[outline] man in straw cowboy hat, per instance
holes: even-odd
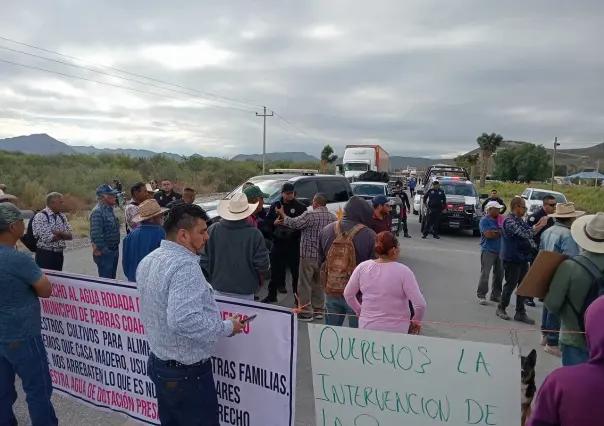
[[[540,250],[551,251],[571,257],[578,255],[581,250],[571,235],[571,226],[575,219],[584,215],[585,211],[579,211],[575,210],[574,203],[557,203],[554,214],[549,214],[549,217],[554,219],[554,224],[542,233],[540,241]],[[548,310],[546,306],[543,306],[541,330],[550,330],[554,332],[543,332],[541,343],[544,347],[544,351],[553,355],[561,356],[559,345],[559,338],[560,320],[558,316]]]
[[[217,207],[217,213],[222,217],[220,221],[211,225],[208,230],[208,241],[205,247],[205,253],[210,283],[217,293],[227,296],[249,300],[253,300],[261,282],[270,278],[270,266],[269,253],[263,235],[248,218],[256,211],[258,203],[249,204],[246,194],[240,193],[229,200],[221,200]]]
[[[132,232],[127,235],[123,242],[123,255],[122,264],[125,275],[129,281],[134,282],[136,279],[136,270],[141,260],[150,253],[159,247],[162,240],[166,238],[165,230],[162,228],[163,218],[163,214],[170,209],[160,207],[158,203],[155,199],[150,199],[143,201],[138,207],[140,212],[131,219],[137,226]]]
[[[586,215],[575,219],[571,226],[571,235],[582,250],[580,255],[565,260],[559,265],[550,285],[549,291],[545,299],[545,304],[549,311],[560,316],[561,324],[560,340],[562,356],[562,364],[566,366],[583,363],[589,361],[589,355],[584,333],[584,311],[594,298],[601,294],[604,281],[604,213],[600,212],[594,215]]]
[[[4,191],[6,190],[6,185],[2,184],[0,184],[0,203],[7,202],[12,202],[18,199],[17,198],[16,196],[10,194],[6,194]]]

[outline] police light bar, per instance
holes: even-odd
[[[317,174],[320,172],[318,170],[306,169],[269,169],[270,174],[277,174],[292,173],[296,174],[297,173],[305,175],[312,175]]]

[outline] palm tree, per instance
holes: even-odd
[[[466,154],[466,162],[468,166],[470,174],[470,180],[474,181],[473,180],[476,174],[476,167],[479,162],[480,158],[480,154],[479,153],[475,153],[473,154]]]
[[[321,165],[323,170],[326,168],[327,164],[331,164],[335,162],[337,160],[338,156],[334,154],[334,151],[332,147],[328,144],[322,149],[321,154]]]
[[[489,163],[492,156],[503,141],[503,137],[501,135],[493,133],[490,134],[484,133],[477,138],[477,143],[480,149],[481,153],[481,166],[480,187],[485,188],[486,178]]]

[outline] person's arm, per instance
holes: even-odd
[[[446,195],[443,190],[441,196],[442,208],[443,210],[446,209],[447,202]]]
[[[47,277],[42,270],[30,257],[23,253],[19,253],[16,257],[17,261],[14,265],[13,273],[19,277],[24,282],[31,286],[39,298],[48,298],[51,296],[52,286]]]
[[[537,394],[535,403],[531,414],[528,419],[527,426],[561,426],[558,410],[562,402],[557,400],[556,396],[563,390],[558,388],[555,378],[551,376],[546,377]]]
[[[428,199],[429,193],[431,191],[427,191],[423,197],[423,204],[426,204]]]
[[[208,285],[202,281],[203,277],[199,266],[195,264],[186,264],[176,270],[170,281],[170,290],[168,295],[167,314],[167,323],[170,330],[193,340],[213,345],[222,337],[230,337],[233,333],[233,322],[229,319],[221,321],[220,311]]]
[[[325,240],[324,234],[327,227],[325,227],[319,232],[318,241],[317,251],[318,255],[319,265],[323,265],[326,259],[326,254],[324,251],[323,244],[324,238]],[[334,226],[330,224],[326,226]]]
[[[359,234],[363,233],[363,232],[367,234],[368,243],[364,246],[363,259],[365,260],[374,259],[378,258],[375,252],[375,246],[377,235],[372,229],[367,227],[360,231]],[[356,245],[355,248],[356,250]]]
[[[507,208],[507,207],[505,203],[502,199],[498,199],[499,205],[500,203],[503,207],[499,213],[503,215],[506,212]]]
[[[73,230],[69,222],[64,214],[60,213],[60,220],[62,220],[64,225],[65,230],[60,232],[60,238],[67,241],[73,239]]]
[[[274,231],[275,227],[274,221],[275,222],[279,216],[276,212],[276,208],[275,204],[272,204],[269,209],[268,214],[267,212],[265,223],[266,221],[266,226],[269,230]]]
[[[360,272],[363,268],[359,264],[354,270],[344,290],[344,297],[349,306],[354,310],[357,315],[359,315],[361,311],[361,305],[357,299],[357,295],[360,290]]]
[[[259,230],[255,230],[258,231],[254,233],[254,247],[253,264],[262,282],[270,279],[271,274],[270,263],[270,259],[269,252],[266,246],[264,238]]]
[[[299,216],[294,217],[290,217],[286,216],[282,217],[284,226],[286,226],[293,229],[300,230],[304,229],[311,225],[310,216],[311,212],[307,211]]]
[[[135,215],[134,212],[135,212],[134,205],[130,204],[128,204],[125,208],[124,214],[124,218],[127,225],[129,229],[133,230],[135,226],[132,220]]]
[[[560,314],[561,311],[567,299],[567,295],[569,291],[571,282],[572,268],[571,264],[572,260],[564,260],[558,267],[555,273],[544,301],[544,303],[548,310],[555,314]],[[575,307],[578,309],[581,307]]]
[[[107,248],[106,241],[105,237],[103,233],[103,220],[101,212],[97,209],[92,211],[90,218],[90,236],[91,242],[97,250],[103,253]]]
[[[32,230],[35,237],[40,241],[44,243],[50,243],[58,241],[61,239],[60,236],[54,235],[51,230],[50,224],[48,218],[44,212],[40,212],[34,216],[32,224]]]
[[[488,198],[484,200],[482,204],[482,209],[484,212],[487,203],[490,201],[490,198]]]
[[[479,228],[484,237],[488,239],[493,239],[497,238],[501,236],[501,232],[498,228],[496,229],[495,229],[485,220],[480,219],[482,220],[479,223]]]
[[[506,235],[515,235],[525,239],[532,240],[534,239],[534,232],[532,228],[519,225],[516,220],[506,220],[503,224],[504,230]]]
[[[414,310],[414,314],[413,321],[422,322],[426,309],[426,301],[420,289],[415,276],[409,268],[405,267],[405,272],[403,275],[403,291],[413,306]]]
[[[409,211],[411,207],[410,204],[409,198],[405,192],[402,192],[403,202],[403,208],[405,208]]]

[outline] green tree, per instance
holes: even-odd
[[[327,164],[331,164],[335,162],[337,160],[338,156],[334,154],[334,151],[332,147],[328,144],[329,145],[325,145],[321,152],[320,156],[321,160],[322,169],[326,168]]]
[[[479,153],[472,154],[468,154],[460,155],[454,158],[454,162],[456,166],[465,168],[469,170],[470,179],[473,180],[476,175],[476,167],[479,163],[480,155]]]
[[[515,149],[511,148],[509,149],[504,149],[497,151],[493,157],[494,162],[493,177],[498,180],[505,181],[518,181],[518,172],[514,161],[515,157]]]
[[[481,166],[480,187],[483,188],[485,187],[486,178],[489,164],[491,158],[503,141],[503,137],[501,135],[493,133],[490,134],[484,133],[477,138],[477,143],[480,149],[481,153]]]
[[[551,172],[548,153],[542,145],[536,145],[528,143],[519,146],[514,149],[515,153],[514,162],[516,168],[518,172],[518,180],[526,182],[539,181],[545,181]]]

